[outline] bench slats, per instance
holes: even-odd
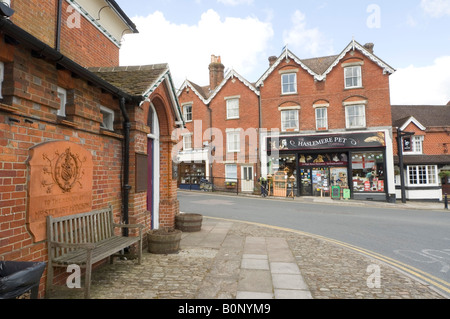
[[[128,227],[135,227],[139,228],[139,237],[125,237],[115,235],[114,228],[122,226],[114,224],[113,211],[111,206],[107,208],[85,213],[55,218],[51,216],[47,216],[47,231],[49,255],[49,263],[47,279],[47,288],[49,289],[52,284],[53,278],[53,266],[61,266],[75,264],[86,267],[85,297],[89,298],[91,269],[93,264],[113,255],[127,247],[131,246],[136,243],[139,243],[139,264],[141,263],[142,247],[142,225],[125,225]],[[87,244],[91,248],[81,247]]]

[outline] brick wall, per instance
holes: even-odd
[[[67,23],[76,10],[67,10],[70,5],[67,1],[63,1],[60,46],[61,53],[84,67],[99,66],[115,66],[119,65],[119,48],[85,18],[80,15],[80,27],[72,27],[72,25]],[[55,48],[57,14],[57,0],[36,1],[22,0],[13,0],[11,4],[15,12],[11,19],[14,23],[51,47]]]

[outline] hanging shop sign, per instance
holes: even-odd
[[[267,140],[267,149],[270,151],[293,151],[306,150],[329,149],[357,148],[366,147],[385,147],[385,136],[384,132],[368,132],[366,133],[343,134],[329,135],[320,135],[290,136],[268,137]]]

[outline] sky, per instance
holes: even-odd
[[[269,56],[279,56],[286,45],[297,56],[302,59],[340,54],[353,39],[361,44],[370,42],[375,44],[374,53],[397,71],[390,78],[392,104],[447,104],[450,100],[450,0],[306,0],[157,0],[115,0],[136,25],[140,33],[124,36],[120,53],[120,65],[138,65],[168,63],[176,88],[180,88],[185,78],[201,86],[210,84],[208,67],[212,55],[220,56],[226,69],[233,69],[250,82],[256,82],[267,69]]]

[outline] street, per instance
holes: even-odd
[[[207,193],[179,191],[178,196],[180,203],[180,211],[187,213],[199,213],[206,216],[252,222],[304,232],[313,235],[318,235],[370,255],[394,266],[450,295],[450,213],[443,210],[428,210],[387,208],[376,203],[362,206],[350,203],[346,205],[339,203],[308,203],[304,201],[290,200],[264,199],[256,197],[218,195]]]

